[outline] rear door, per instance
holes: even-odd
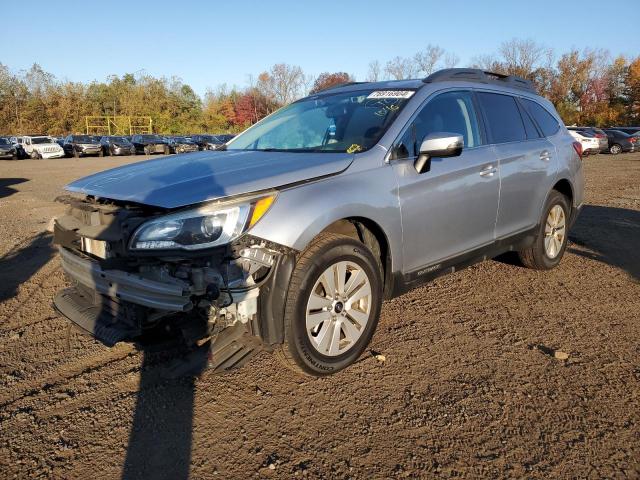
[[[499,93],[481,91],[476,94],[482,109],[489,138],[498,160],[500,172],[500,197],[495,232],[497,240],[530,229],[538,223],[542,206],[548,192],[544,189],[548,183],[547,178],[555,176],[557,161],[555,147],[541,133],[530,117],[519,104],[515,96]]]
[[[404,273],[420,275],[424,268],[433,266],[435,270],[446,260],[492,242],[498,204],[499,176],[492,150],[483,140],[472,92],[465,90],[457,90],[438,94],[430,99],[409,124],[394,147],[392,165],[398,179],[403,231]],[[464,147],[460,156],[447,158],[432,157],[430,171],[419,174],[413,165],[422,139],[428,134],[439,132],[459,133],[464,137]]]

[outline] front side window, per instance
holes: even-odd
[[[528,112],[529,112],[541,129],[545,137],[554,135],[559,129],[559,124],[553,115],[552,115],[544,108],[536,102],[527,99],[523,99],[523,103]]]
[[[449,92],[437,96],[427,104],[417,117],[415,121],[415,131],[416,141],[421,142],[428,134],[442,132],[459,134],[463,136],[465,149],[480,146],[480,139],[477,119],[471,92]]]
[[[485,114],[490,141],[497,144],[502,143],[522,141],[527,139],[523,121],[514,98],[507,95],[482,92],[478,92],[478,98],[481,106]]]
[[[465,148],[477,147],[481,144],[478,123],[471,92],[461,91],[442,93],[428,102],[403,134],[395,148],[395,158],[404,158],[413,157],[418,154],[419,145],[426,136],[433,133],[454,133],[462,135]]]
[[[242,134],[236,137],[227,144],[227,150],[292,151],[321,152],[340,152],[355,153],[367,150],[376,144],[415,92],[411,90],[393,90],[368,89],[341,93],[327,93],[306,98],[285,107],[261,121]]]

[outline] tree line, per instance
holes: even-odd
[[[357,80],[348,72],[325,72],[314,78],[295,65],[277,64],[256,76],[250,75],[244,88],[221,86],[207,91],[203,99],[178,77],[158,78],[145,74],[114,75],[101,82],[84,83],[58,79],[35,64],[27,71],[14,72],[0,62],[0,134],[21,133],[46,133],[54,135],[85,131],[85,116],[127,115],[132,116],[151,116],[155,133],[174,134],[201,132],[238,132],[277,109],[305,95],[338,84]],[[572,50],[558,55],[552,50],[532,40],[513,39],[502,43],[496,52],[473,58],[468,66],[500,73],[519,75],[532,81],[540,93],[552,101],[566,124],[605,126],[616,125],[636,125],[640,123],[640,57],[611,56],[609,52],[599,49]],[[397,56],[383,63],[377,60],[370,62],[365,80],[374,81],[425,77],[439,69],[459,66],[459,56],[436,45],[428,45],[410,57]]]

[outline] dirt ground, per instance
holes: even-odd
[[[371,349],[387,357],[383,363],[369,353],[347,371],[325,379],[302,378],[282,369],[272,356],[264,352],[243,369],[222,377],[207,373],[197,380],[159,380],[155,366],[127,344],[108,349],[71,329],[51,308],[52,296],[66,284],[46,230],[49,219],[63,209],[52,202],[65,183],[77,177],[140,158],[0,161],[0,478],[269,478],[519,477],[538,478],[640,478],[640,153],[616,156],[602,155],[586,159],[587,204],[573,231],[566,256],[557,270],[543,273],[522,269],[506,260],[487,262],[441,279],[385,304]]]

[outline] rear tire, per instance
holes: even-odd
[[[616,143],[609,148],[609,152],[613,155],[616,155],[622,152],[622,147]]]
[[[169,155],[171,153],[170,150],[169,146],[165,145],[164,148],[164,153],[165,155]]]
[[[99,157],[104,157],[104,150],[101,148],[98,154]]]
[[[525,267],[538,270],[549,270],[555,267],[560,263],[567,245],[569,220],[571,211],[567,197],[553,189],[547,199],[536,237],[532,246],[517,252],[521,262]]]
[[[374,255],[365,245],[347,236],[326,233],[319,236],[299,257],[291,278],[286,302],[284,320],[284,342],[276,352],[278,359],[287,367],[299,373],[314,376],[324,376],[335,373],[355,362],[365,350],[376,328],[382,303],[382,275]]]

